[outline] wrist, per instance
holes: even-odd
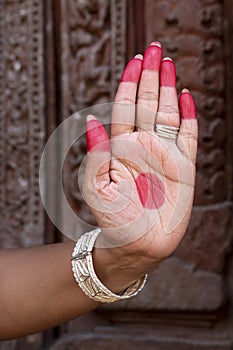
[[[142,255],[130,254],[125,247],[103,248],[97,248],[95,247],[93,251],[93,261],[96,274],[103,284],[110,289],[113,293],[120,293],[138,280],[143,278],[146,274],[152,270],[157,266],[159,262],[154,260],[148,258]],[[97,240],[100,238],[98,236]]]
[[[127,299],[137,295],[143,288],[147,278],[147,275],[140,279],[129,284],[129,280],[127,275],[127,284],[125,281],[125,277],[121,278],[121,275],[114,276],[114,279],[110,278],[114,274],[116,265],[115,264],[109,264],[109,255],[106,250],[102,251],[97,250],[95,256],[96,258],[95,266],[94,268],[93,255],[94,248],[97,238],[101,232],[100,227],[83,234],[77,242],[73,250],[71,258],[72,270],[76,281],[82,290],[89,298],[102,303],[110,303],[118,300]],[[99,278],[97,275],[95,270],[99,271]],[[100,256],[97,252],[102,253]],[[106,286],[108,285],[111,289],[111,290]],[[116,291],[114,294],[113,290]]]
[[[113,257],[115,256],[111,254],[113,248],[95,248],[93,252],[93,259],[94,267],[96,274],[102,283],[109,289],[114,293],[119,294],[127,288],[137,280],[136,276],[128,274],[128,269],[124,268],[120,262]]]

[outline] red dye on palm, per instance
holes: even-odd
[[[196,109],[195,104],[193,98],[191,94],[187,92],[188,93],[182,93],[180,97],[180,105],[181,117],[184,119],[196,119]]]
[[[94,150],[102,151],[106,151],[110,152],[110,144],[108,135],[104,127],[101,122],[96,119],[92,119],[87,122],[86,129],[87,150],[90,152]]]
[[[148,209],[156,209],[160,208],[163,204],[165,200],[165,191],[163,182],[154,174],[150,173],[142,173],[136,178],[135,183],[136,181],[137,190],[140,200],[143,206]]]

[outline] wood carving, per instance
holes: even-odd
[[[0,32],[0,111],[0,164],[1,168],[0,183],[1,198],[0,203],[1,238],[0,243],[2,247],[29,246],[42,243],[44,231],[43,220],[43,211],[40,200],[39,187],[39,163],[44,141],[44,98],[43,63],[43,20],[42,13],[43,9],[42,2],[38,0],[24,1],[9,1],[0,2],[0,21],[1,25]]]

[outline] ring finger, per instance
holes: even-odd
[[[176,70],[174,62],[169,58],[164,58],[161,63],[160,78],[160,89],[159,106],[156,121],[157,124],[178,127],[180,126],[180,118],[178,104],[178,100],[176,86]]]

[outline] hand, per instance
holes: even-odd
[[[117,246],[123,256],[131,257],[134,264],[142,265],[142,260],[150,263],[144,265],[153,266],[159,261],[172,254],[184,235],[189,221],[193,200],[195,177],[195,169],[197,142],[197,122],[194,101],[187,88],[183,90],[178,104],[175,66],[172,60],[168,58],[161,60],[162,52],[160,43],[152,43],[145,52],[144,56],[136,55],[128,64],[123,74],[115,99],[112,116],[111,135],[110,140],[102,124],[93,116],[88,116],[87,127],[87,134],[88,156],[83,188],[84,197],[103,232],[98,243],[104,246]],[[173,126],[180,128],[177,139],[165,138],[154,131],[156,124]]]

